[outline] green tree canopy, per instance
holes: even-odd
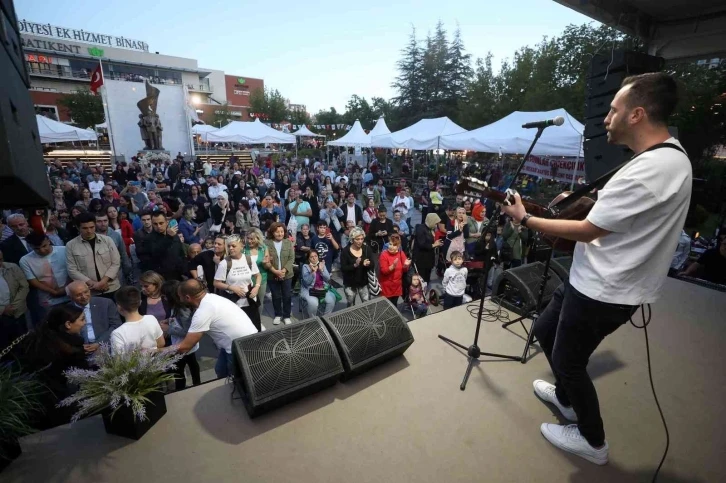
[[[103,123],[105,118],[103,108],[101,97],[93,94],[87,89],[80,89],[72,93],[63,96],[58,100],[59,104],[66,108],[73,121],[78,127],[85,128],[94,128],[95,125]]]

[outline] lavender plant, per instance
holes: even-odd
[[[75,422],[85,416],[98,413],[107,408],[112,409],[111,417],[122,407],[130,407],[137,421],[147,420],[145,405],[149,400],[146,396],[150,393],[157,391],[168,382],[173,381],[175,376],[168,370],[176,368],[176,364],[183,356],[167,351],[152,352],[137,347],[120,353],[112,353],[110,345],[103,342],[90,359],[91,364],[100,368],[96,370],[72,368],[64,372],[69,383],[79,385],[79,391],[57,403],[59,407],[77,404],[79,408],[70,421]]]

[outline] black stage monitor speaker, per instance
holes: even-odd
[[[17,22],[11,1],[3,0],[0,4],[0,183],[2,187],[0,194],[0,207],[46,207],[51,201],[50,185],[46,172],[33,104],[29,92],[30,85],[26,69]]]
[[[414,340],[413,336],[405,320],[397,309],[385,298],[376,298],[367,302],[324,316],[323,319],[334,339],[341,355],[345,370],[345,379],[349,378],[385,361],[404,353]]]
[[[335,384],[343,373],[343,368],[340,357],[330,334],[320,319],[316,317],[292,324],[234,340],[232,345],[233,355],[236,366],[235,382],[240,390],[248,414],[253,417],[280,406]]]
[[[536,309],[538,296],[545,265],[541,262],[536,262],[507,270],[501,273],[494,282],[492,290],[492,298],[499,302],[503,307],[519,315],[529,314]],[[562,281],[556,272],[550,267],[549,274],[543,297],[542,305],[543,309],[551,299],[554,291],[558,288]]]
[[[550,263],[550,267],[559,277],[563,281],[569,279],[569,274],[573,259],[572,255],[571,256],[563,257],[553,258]]]

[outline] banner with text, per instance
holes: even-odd
[[[523,174],[552,179],[562,182],[571,183],[574,175],[576,182],[580,178],[585,176],[585,164],[583,159],[571,158],[546,158],[535,156],[530,156],[522,171]]]

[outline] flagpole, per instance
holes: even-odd
[[[105,81],[103,70],[102,61],[99,57],[99,64],[102,81],[102,91],[101,89],[102,104],[104,112],[105,119],[107,126],[107,132],[109,137],[110,145],[112,153],[112,164],[115,168],[116,149],[112,132],[110,115],[108,107],[108,103],[107,88]]]

